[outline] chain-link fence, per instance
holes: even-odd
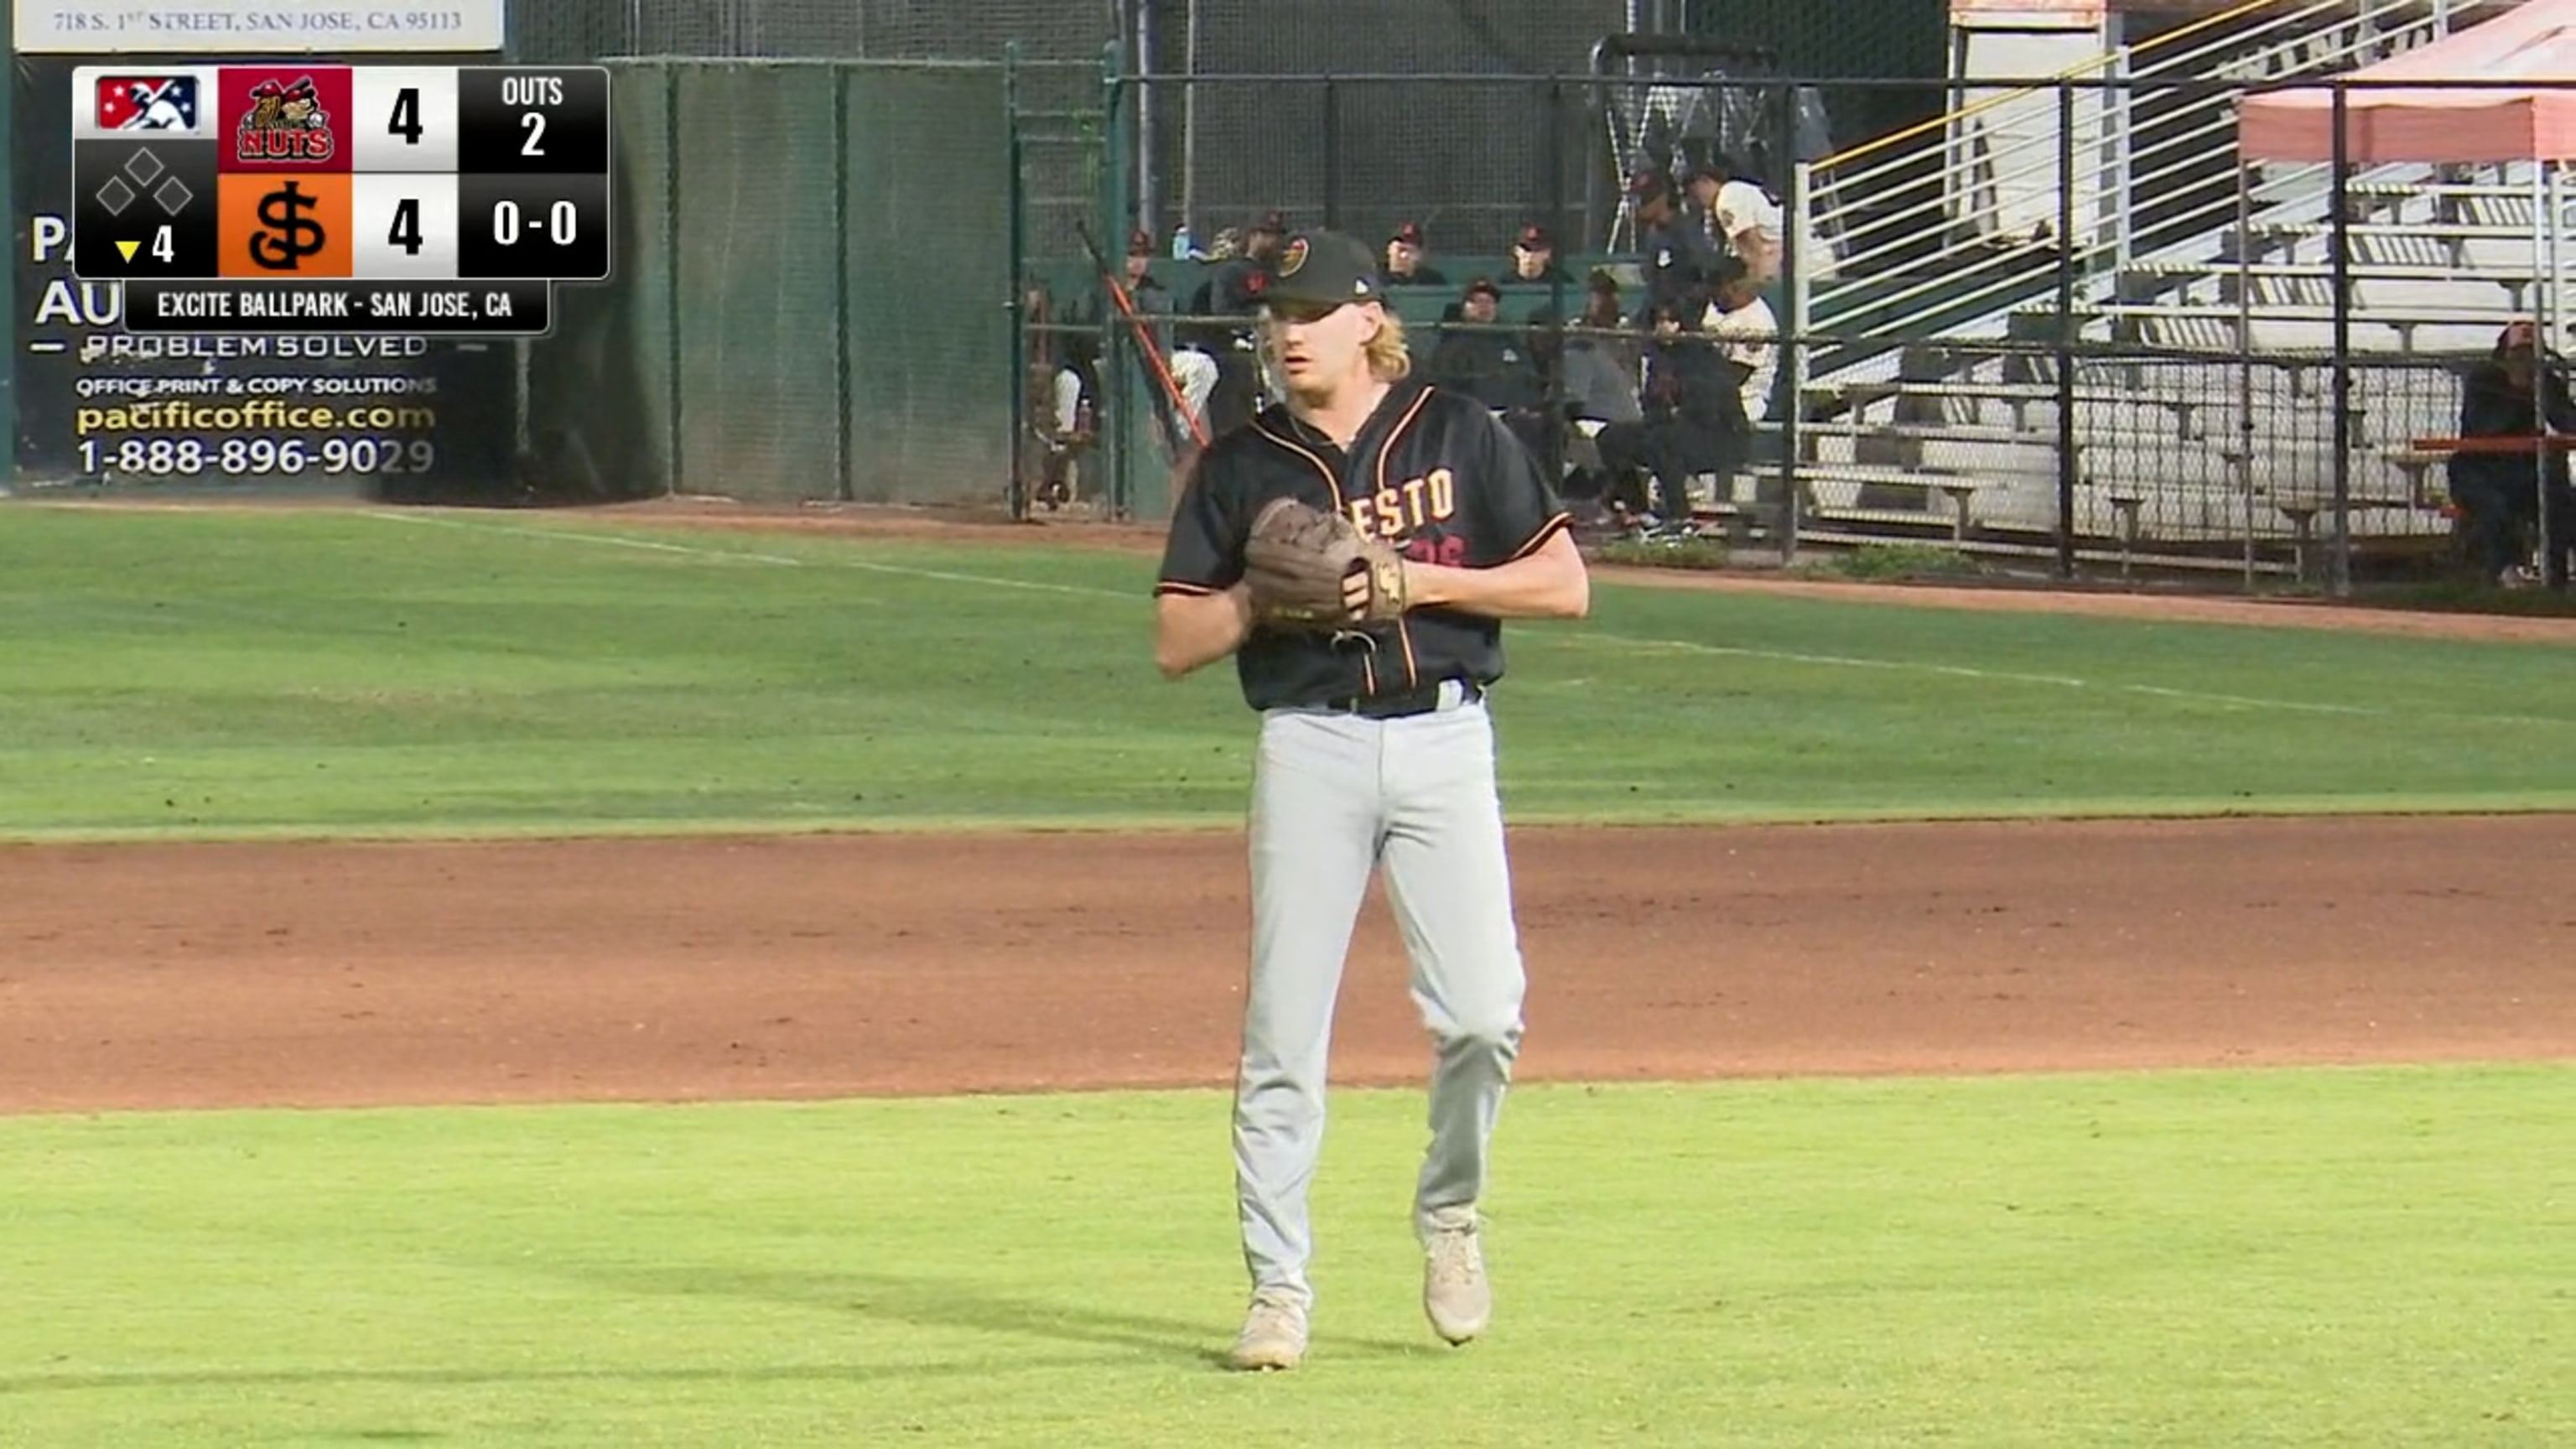
[[[2095,575],[2152,569],[2331,582],[2361,552],[2380,570],[2445,573],[2463,564],[2440,441],[2453,433],[2474,357],[2442,355],[2331,358],[2317,353],[2194,352],[2128,344],[1953,339],[1906,344],[1874,378],[1829,378],[1806,389],[1793,452],[1779,452],[1720,490],[1705,512],[1771,547],[1913,540],[2026,567]],[[2346,399],[2341,433],[2333,400],[2340,380]]]
[[[759,496],[1017,498],[1031,476],[1024,456],[1060,441],[1052,364],[1066,346],[1044,328],[1076,314],[1095,340],[1110,331],[1085,230],[1113,264],[1134,225],[1166,252],[1179,225],[1205,245],[1271,209],[1379,238],[1410,221],[1442,252],[1493,256],[1527,222],[1577,232],[1584,220],[1589,103],[1578,81],[1543,95],[1474,77],[1540,71],[1582,76],[1602,43],[1639,20],[1622,0],[1531,7],[1491,0],[1426,7],[1399,0],[1110,0],[930,7],[890,0],[527,0],[510,17],[515,59],[619,63],[621,244],[615,282],[566,292],[558,334],[526,348],[527,446],[534,469],[596,496],[681,488]],[[1422,76],[1418,84],[1194,85],[1212,71],[1239,76],[1287,67],[1302,75]],[[1134,477],[1141,433],[1117,433],[1094,463],[1095,476]],[[1112,512],[1156,506],[1121,483]],[[1039,329],[1014,341],[1007,327],[1015,307]],[[874,69],[810,70],[815,60],[864,61]]]
[[[2536,168],[2367,167],[2245,160],[2234,148],[2239,82],[2207,80],[2203,56],[2276,49],[2282,23],[2249,9],[2124,50],[2114,73],[2027,84],[1975,77],[1945,84],[1982,99],[1941,115],[1939,80],[1798,75],[1793,59],[1850,43],[1803,7],[1666,5],[1574,5],[1536,16],[1491,5],[1159,3],[1043,9],[1011,3],[935,20],[902,6],[563,4],[518,12],[520,52],[801,46],[994,52],[963,61],[648,60],[620,63],[618,280],[566,291],[558,334],[531,349],[532,449],[605,493],[670,488],[776,498],[1021,500],[1068,463],[1111,516],[1157,517],[1182,430],[1166,389],[1180,374],[1258,399],[1258,364],[1204,328],[1191,367],[1169,349],[1206,315],[1225,254],[1173,247],[1175,221],[1201,246],[1270,210],[1379,241],[1414,221],[1444,282],[1395,290],[1428,372],[1455,365],[1479,336],[1526,363],[1557,358],[1578,339],[1533,316],[1573,317],[1605,278],[1617,327],[1583,341],[1635,345],[1654,249],[1639,246],[1624,182],[1641,165],[1675,178],[1720,152],[1771,193],[1781,273],[1761,295],[1780,341],[1748,458],[1703,485],[1706,512],[1768,548],[1909,538],[2071,570],[2163,564],[2342,577],[2361,543],[2434,557],[2452,550],[2443,437],[2500,318],[2538,304],[2566,317]],[[1168,316],[1150,357],[1109,304],[1100,268],[1117,269],[1135,226]],[[1599,474],[1559,369],[1540,367],[1542,440],[1573,490]],[[2326,37],[2310,66],[2352,63],[2438,33],[2404,16]],[[1520,279],[1512,239],[1532,221],[1557,234],[1557,276]],[[1504,293],[1497,321],[1470,317],[1465,283],[1486,276]],[[2037,130],[1983,125],[2008,110]],[[2553,172],[2546,214],[2566,216]]]
[[[1851,197],[1909,164],[1938,169],[1955,127],[1936,126],[1848,163],[1799,159],[1774,199],[1778,271],[1758,299],[1774,336],[1744,397],[1752,439],[1734,466],[1699,469],[1695,512],[1748,547],[1794,560],[1800,548],[1911,540],[1948,552],[2065,574],[2173,570],[2340,585],[2360,570],[2459,572],[2472,565],[2451,491],[2465,395],[2508,322],[2537,308],[2557,337],[2576,302],[2560,246],[2576,204],[2559,171],[2526,163],[2475,167],[2394,161],[2349,166],[2235,151],[2236,106],[2250,91],[2182,77],[2042,83],[2046,109],[2077,121],[2009,157],[2012,184],[2056,198],[2049,229],[1998,233],[1975,189],[1930,182],[1882,214],[1853,211]],[[1602,208],[1542,193],[1518,201],[1542,214],[1562,208],[1610,244],[1561,246],[1556,281],[1521,280],[1508,243],[1430,252],[1445,279],[1391,290],[1426,373],[1519,417],[1579,500],[1608,481],[1597,434],[1617,414],[1585,411],[1561,357],[1589,342],[1627,351],[1618,389],[1636,409],[1657,382],[1641,326],[1657,244],[1639,247],[1613,135],[1595,108],[1568,175],[1611,179]],[[1912,87],[1790,77],[1691,81],[1691,103],[1724,117],[1760,116],[1782,155],[1803,156],[1798,96]],[[1449,85],[1519,93],[1525,143],[1551,135],[1554,100],[1615,92],[1553,76],[1448,78],[1335,77],[1334,94],[1433,96]],[[2116,204],[2123,175],[2165,173],[2187,151],[2190,210]],[[1151,276],[1188,311],[1224,263],[1153,257]],[[1199,90],[1259,89],[1293,107],[1327,82],[1202,75]],[[1156,397],[1159,377],[1114,330],[1133,410]],[[1574,315],[1601,283],[1611,326],[1585,336],[1536,319]],[[1470,314],[1477,279],[1497,284],[1493,321]],[[1838,238],[1819,224],[1839,207],[1867,222]],[[1655,164],[1685,172],[1684,151]]]
[[[524,62],[609,62],[616,70],[618,244],[615,280],[601,287],[561,288],[556,333],[525,348],[528,470],[562,494],[615,498],[676,490],[755,498],[1003,503],[1009,495],[1016,406],[1010,310],[1014,256],[1079,258],[1076,222],[1097,220],[1103,194],[1103,59],[1121,27],[1122,5],[1005,0],[953,8],[874,0],[529,0],[510,13],[512,56]],[[1015,150],[1012,108],[1029,118],[1031,145]],[[1024,57],[1007,103],[1004,60]]]
[[[601,288],[563,288],[565,319],[530,351],[531,444],[542,466],[602,497],[675,491],[782,500],[1001,501],[1011,429],[1011,334],[998,283],[1009,275],[1007,149],[1002,68],[978,64],[668,60],[614,65],[621,237],[615,281]]]
[[[1162,22],[1145,38],[1148,80],[1137,87],[1136,110],[1151,141],[1137,168],[1142,218],[1159,234],[1183,224],[1201,246],[1275,208],[1297,225],[1324,225],[1381,241],[1405,220],[1420,226],[1434,252],[1501,249],[1551,188],[1550,171],[1580,146],[1573,129],[1550,131],[1542,97],[1523,84],[1461,84],[1462,76],[1584,75],[1596,44],[1626,27],[1626,6],[1616,0],[1569,0],[1549,5],[1362,0],[1262,5],[1234,1],[1162,8]],[[1208,76],[1271,76],[1269,84],[1196,84]],[[1578,126],[1581,112],[1553,112],[1565,127]]]

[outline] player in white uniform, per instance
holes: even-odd
[[[1756,288],[1766,287],[1780,277],[1783,257],[1784,216],[1781,206],[1765,189],[1735,174],[1731,161],[1719,155],[1694,168],[1689,189],[1711,223],[1713,236],[1746,264]]]
[[[1747,424],[1758,426],[1765,421],[1778,373],[1778,329],[1776,317],[1746,265],[1735,258],[1722,261],[1715,279],[1711,304],[1703,317],[1702,330],[1712,338],[1723,359],[1742,368],[1741,395]]]

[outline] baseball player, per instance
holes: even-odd
[[[1260,715],[1250,800],[1251,954],[1233,1125],[1240,1233],[1253,1296],[1231,1359],[1241,1369],[1292,1369],[1305,1353],[1311,1304],[1308,1190],[1323,1127],[1329,1029],[1356,915],[1379,865],[1411,962],[1411,990],[1436,1048],[1429,1086],[1431,1138],[1414,1195],[1413,1226],[1425,1252],[1424,1310],[1441,1338],[1461,1344],[1485,1330],[1492,1306],[1477,1229],[1490,1140],[1523,1033],[1524,980],[1485,693],[1502,676],[1501,619],[1584,616],[1590,583],[1561,509],[1533,457],[1482,405],[1413,380],[1400,322],[1383,304],[1375,256],[1354,237],[1324,231],[1293,237],[1280,252],[1260,310],[1260,342],[1287,398],[1211,443],[1175,508],[1157,586],[1156,659],[1174,680],[1232,654],[1245,702]]]

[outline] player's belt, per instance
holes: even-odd
[[[1411,691],[1395,694],[1334,700],[1330,707],[1336,711],[1372,720],[1398,719],[1431,713],[1477,701],[1483,697],[1483,687],[1471,681],[1449,680]]]

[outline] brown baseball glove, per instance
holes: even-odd
[[[1266,505],[1255,518],[1246,547],[1246,572],[1255,623],[1276,627],[1332,630],[1394,619],[1408,607],[1403,560],[1385,541],[1365,536],[1344,516],[1283,497]]]

